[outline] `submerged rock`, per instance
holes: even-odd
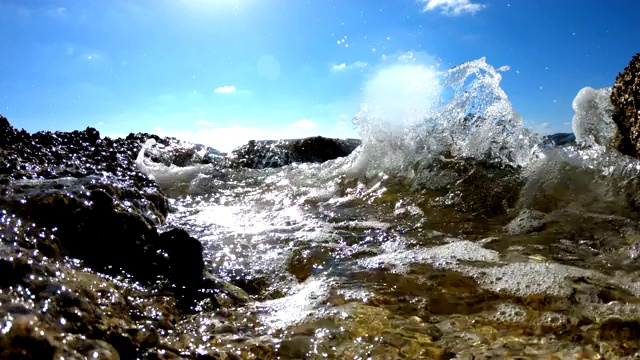
[[[640,53],[634,56],[629,64],[617,77],[611,95],[611,101],[614,107],[613,114],[613,120],[617,126],[621,135],[621,140],[618,148],[621,153],[640,159]]]
[[[431,205],[443,208],[452,208],[460,213],[467,214],[473,217],[489,218],[505,214],[517,202],[523,183],[521,169],[504,163],[490,160],[467,158],[437,158],[422,168],[418,168],[417,172],[422,174],[422,180],[414,185],[433,191]]]
[[[533,232],[538,230],[544,226],[547,215],[539,211],[527,209],[523,209],[511,222],[504,227],[505,232],[512,235],[519,234],[523,234]]]
[[[318,136],[303,139],[293,140],[263,141],[252,141],[232,151],[229,162],[230,167],[241,167],[257,169],[268,168],[275,168],[285,166],[297,162],[308,163],[306,162],[319,163],[338,158],[347,156],[356,148],[361,144],[360,140],[356,139],[334,139]]]

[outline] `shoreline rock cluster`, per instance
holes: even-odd
[[[97,130],[88,127],[85,131],[31,133],[15,129],[6,118],[0,116],[0,230],[0,323],[3,335],[0,340],[0,358],[41,359],[62,356],[71,358],[97,356],[108,359],[144,357],[161,358],[190,357],[195,355],[184,349],[167,347],[160,339],[170,333],[180,317],[198,310],[213,310],[245,304],[249,299],[247,293],[239,288],[209,275],[205,267],[202,243],[180,228],[159,232],[158,227],[164,224],[169,211],[168,198],[156,181],[137,169],[136,160],[146,141],[153,139],[157,146],[145,148],[145,157],[168,166],[184,166],[213,163],[220,167],[248,167],[281,166],[296,161],[324,161],[351,152],[340,147],[342,143],[322,138],[285,142],[270,148],[250,146],[251,151],[240,149],[233,158],[201,145],[189,147],[179,140],[140,133],[121,139],[102,138]],[[266,158],[278,160],[266,164]],[[275,155],[267,154],[275,148]]]

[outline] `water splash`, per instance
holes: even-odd
[[[365,86],[365,102],[353,121],[359,126],[364,147],[356,164],[370,173],[392,170],[402,170],[419,161],[428,161],[429,157],[445,153],[455,156],[496,159],[512,165],[524,165],[531,161],[539,151],[540,137],[522,126],[522,119],[513,109],[506,94],[500,87],[501,75],[483,58],[467,62],[446,71],[439,71],[436,67],[413,64],[397,64],[379,71]]]
[[[618,129],[612,118],[613,108],[610,98],[612,88],[604,88],[597,90],[590,87],[585,87],[579,91],[573,102],[573,108],[575,112],[572,124],[573,130],[575,134],[577,142],[589,146],[599,145],[609,148],[614,148],[618,140]]]

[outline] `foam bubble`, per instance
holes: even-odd
[[[569,327],[572,321],[570,317],[565,314],[560,313],[556,312],[544,312],[537,318],[533,322],[534,325],[560,330]]]
[[[501,303],[496,306],[494,313],[489,314],[488,318],[493,321],[501,323],[521,323],[525,322],[528,318],[528,312],[525,306],[508,303]]]
[[[398,271],[406,270],[407,266],[413,263],[426,263],[438,268],[457,268],[458,262],[463,261],[471,261],[494,262],[500,261],[498,252],[486,249],[476,243],[470,241],[457,239],[459,240],[447,244],[426,249],[415,249],[398,251],[382,254],[374,257],[359,260],[359,264],[364,267],[375,268],[383,266],[393,266]]]
[[[475,279],[480,287],[493,292],[510,294],[520,297],[527,297],[533,295],[547,295],[559,297],[567,297],[573,292],[570,278],[585,277],[613,283],[633,292],[634,287],[630,284],[614,281],[600,273],[575,267],[553,263],[521,262],[480,267],[466,264],[470,262],[499,263],[500,257],[498,252],[483,248],[479,243],[457,239],[450,243],[426,249],[406,249],[399,247],[388,248],[386,253],[374,257],[358,260],[359,265],[369,268],[390,267],[392,271],[401,272],[406,272],[411,264],[428,264],[438,269],[445,269],[455,271]]]
[[[565,280],[570,277],[577,277],[581,276],[590,277],[603,277],[599,274],[591,271],[564,265],[552,263],[529,263],[522,262],[487,268],[480,269],[468,267],[462,271],[476,278],[480,286],[486,289],[496,292],[503,292],[522,297],[538,294],[565,297],[570,295],[572,291],[572,287]]]
[[[154,162],[145,156],[145,152],[154,148],[157,142],[153,139],[149,139],[143,146],[138,155],[136,160],[136,164],[139,170],[158,182],[159,185],[165,189],[170,187],[177,182],[189,183],[198,176],[205,173],[211,173],[213,169],[213,164],[199,164],[191,166],[180,167],[173,165],[167,166],[161,163]]]

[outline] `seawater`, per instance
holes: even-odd
[[[205,245],[205,259],[212,274],[251,290],[254,301],[245,308],[234,310],[233,321],[241,328],[236,335],[296,351],[310,358],[425,357],[487,353],[502,356],[519,354],[505,344],[516,340],[532,353],[568,356],[596,350],[583,334],[599,331],[598,336],[632,355],[626,336],[640,319],[640,267],[639,184],[640,163],[611,149],[616,127],[611,123],[610,89],[582,89],[575,98],[573,126],[578,144],[556,147],[525,127],[500,86],[501,74],[482,58],[445,70],[417,63],[411,55],[381,70],[364,85],[365,101],[354,118],[363,142],[350,156],[320,164],[295,164],[278,169],[220,169],[210,165],[177,168],[151,162],[141,151],[137,165],[173,195],[167,227],[182,226]],[[222,314],[199,314],[183,325],[209,339],[216,334],[215,322]],[[620,325],[622,331],[610,325],[614,318]],[[218,346],[204,341],[193,346]],[[605,335],[604,328],[621,336]]]

